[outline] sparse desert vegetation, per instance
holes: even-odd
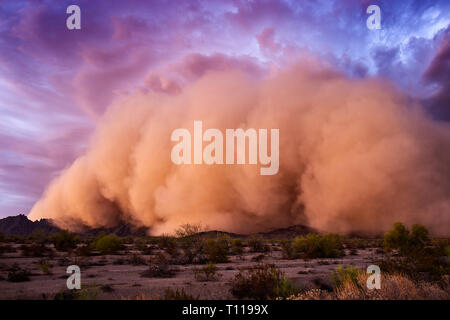
[[[158,237],[119,237],[114,234],[100,233],[95,236],[81,236],[65,231],[52,235],[34,234],[30,236],[0,236],[0,297],[4,299],[28,298],[37,299],[265,299],[449,299],[449,266],[450,238],[431,238],[425,227],[418,225],[406,226],[397,222],[383,237],[375,238],[349,237],[333,234],[310,233],[280,239],[258,235],[250,236],[239,236],[216,232],[206,232],[199,226],[184,225],[172,236],[166,235]],[[369,290],[366,286],[366,267],[373,264],[378,265],[382,273],[382,290]],[[70,265],[77,265],[82,269],[82,290],[67,290],[66,283],[68,276],[65,269]]]
[[[260,300],[267,299],[271,299],[279,297],[287,297],[293,295],[297,290],[291,281],[286,277],[284,273],[274,266],[267,264],[260,264],[251,267],[246,270],[240,270],[231,281],[231,292],[235,297],[240,299],[245,298],[256,299]]]

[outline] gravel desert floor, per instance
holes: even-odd
[[[67,289],[66,282],[70,274],[66,273],[67,266],[75,264],[80,266],[82,287],[88,290],[86,298],[105,299],[118,299],[155,298],[162,297],[167,288],[178,289],[183,289],[193,296],[202,299],[234,299],[230,291],[230,280],[242,269],[246,269],[260,263],[275,265],[300,289],[325,288],[332,288],[332,273],[340,265],[349,265],[356,266],[363,270],[381,257],[376,248],[367,248],[353,251],[351,255],[348,249],[346,255],[341,258],[313,259],[283,259],[279,244],[271,244],[269,253],[261,253],[249,252],[249,248],[243,248],[243,253],[239,255],[229,255],[229,262],[216,264],[217,269],[214,281],[196,280],[195,273],[203,265],[169,265],[174,275],[168,278],[150,278],[141,276],[157,253],[162,251],[156,248],[151,255],[145,255],[133,250],[131,246],[114,255],[103,255],[83,257],[58,251],[48,262],[48,270],[43,271],[41,267],[43,258],[37,257],[25,257],[19,252],[20,244],[14,244],[16,252],[2,254],[0,258],[0,299],[53,299],[55,295]],[[8,273],[15,265],[29,272],[29,281],[21,282],[13,282],[7,281]],[[138,256],[140,263],[133,265],[130,257]]]

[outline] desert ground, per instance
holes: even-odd
[[[169,278],[148,278],[140,276],[148,267],[144,265],[134,265],[129,261],[133,254],[139,255],[146,262],[150,262],[155,255],[142,255],[130,246],[118,255],[110,255],[87,257],[72,256],[62,253],[55,256],[51,261],[51,274],[46,274],[39,268],[42,258],[23,257],[20,252],[6,254],[0,258],[0,299],[34,299],[53,298],[57,293],[66,288],[66,280],[71,275],[66,273],[66,269],[69,264],[80,264],[82,284],[87,287],[98,288],[96,297],[100,299],[117,299],[132,298],[141,296],[150,297],[163,297],[166,288],[183,288],[189,293],[202,299],[233,299],[228,282],[235,276],[240,268],[246,268],[259,264],[255,260],[275,265],[289,277],[298,287],[306,289],[332,286],[332,272],[340,265],[353,265],[364,269],[377,259],[376,248],[371,248],[359,250],[356,255],[350,255],[340,258],[315,259],[309,260],[302,259],[288,260],[282,258],[282,254],[278,245],[271,245],[272,251],[268,253],[261,259],[262,253],[246,252],[238,256],[230,256],[230,262],[217,264],[218,279],[214,281],[197,281],[194,276],[194,270],[202,265],[177,265],[171,266],[174,270],[174,276]],[[31,272],[30,281],[24,282],[6,282],[8,270],[15,264]],[[15,245],[16,249],[21,246]]]
[[[186,237],[162,237],[120,238],[113,235],[100,235],[95,238],[81,238],[68,233],[62,233],[62,242],[50,237],[38,240],[34,237],[15,237],[3,241],[0,259],[0,299],[245,299],[266,298],[249,292],[242,286],[236,289],[239,274],[248,276],[248,270],[268,270],[272,279],[275,273],[289,282],[289,286],[277,285],[283,288],[267,298],[275,298],[279,295],[285,298],[300,293],[306,294],[306,298],[337,298],[327,294],[336,291],[340,268],[341,286],[350,270],[359,270],[359,276],[365,277],[367,266],[375,264],[389,265],[385,262],[401,258],[398,253],[386,251],[383,247],[383,239],[363,239],[339,238],[342,244],[338,253],[329,250],[327,258],[304,253],[297,254],[294,247],[309,237],[298,237],[294,239],[266,239],[259,237],[236,239],[225,234],[207,235],[190,235]],[[446,269],[436,278],[431,277],[432,272],[421,272],[427,275],[414,282],[409,284],[425,283],[430,286],[424,292],[436,291],[428,296],[421,293],[411,297],[406,294],[405,299],[449,298],[448,273],[448,257],[439,257]],[[81,290],[67,290],[66,282],[70,275],[65,271],[69,265],[78,265],[81,271]],[[261,278],[251,278],[253,290],[270,290]],[[393,274],[405,275],[399,266],[393,266],[399,270],[388,271]],[[398,298],[402,298],[401,293],[389,292]],[[390,291],[404,290],[396,287]]]

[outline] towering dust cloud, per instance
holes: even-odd
[[[176,94],[138,92],[115,103],[100,122],[87,153],[78,159],[51,184],[28,216],[32,219],[46,217],[55,219],[60,226],[73,229],[82,224],[94,227],[111,226],[125,221],[140,226],[148,226],[151,234],[170,233],[182,223],[201,223],[211,229],[247,233],[296,224],[306,224],[320,230],[338,232],[364,231],[369,233],[386,230],[395,221],[424,224],[436,235],[449,235],[450,228],[450,129],[448,124],[434,122],[427,117],[421,108],[381,79],[353,80],[322,67],[296,65],[259,81],[236,71],[208,73]],[[259,175],[259,167],[248,165],[175,165],[171,160],[171,132],[178,127],[192,129],[194,120],[202,120],[206,128],[279,128],[279,173],[269,176]]]

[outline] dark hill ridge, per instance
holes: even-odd
[[[22,214],[20,215],[7,217],[0,220],[0,231],[6,235],[15,235],[19,236],[28,235],[39,232],[46,234],[53,234],[62,230],[53,223],[51,219],[42,219],[38,221],[32,221]],[[124,237],[125,236],[145,236],[148,229],[144,227],[138,228],[130,224],[120,224],[119,226],[108,228],[93,228],[85,227],[83,232],[79,232],[78,234],[89,236],[94,236],[101,232],[110,233],[114,233],[118,236]]]
[[[0,220],[0,231],[7,235],[18,235],[20,236],[25,235],[29,235],[37,232],[41,232],[47,234],[54,233],[60,231],[59,227],[54,226],[50,220],[46,219],[42,219],[38,221],[32,221],[28,219],[25,215],[21,214],[16,216],[11,216],[1,219]]]
[[[292,239],[298,236],[302,236],[306,235],[310,233],[316,233],[318,232],[314,229],[303,225],[295,225],[287,227],[275,229],[271,231],[267,232],[263,232],[257,233],[265,239]]]
[[[200,232],[199,234],[209,237],[214,237],[220,234],[224,234],[232,238],[247,238],[252,236],[256,236],[265,239],[292,239],[298,236],[302,236],[306,235],[310,233],[317,233],[316,230],[306,226],[300,225],[296,225],[288,227],[275,229],[270,231],[247,235],[241,234],[237,234],[228,232],[218,231],[217,230],[211,231]]]
[[[0,220],[0,231],[6,235],[15,235],[19,236],[30,235],[38,232],[46,234],[53,234],[62,230],[55,225],[54,225],[51,219],[42,219],[38,221],[32,221],[22,214],[20,215],[7,217]],[[79,232],[78,234],[88,236],[95,236],[101,232],[109,233],[113,233],[121,237],[129,236],[142,237],[147,235],[148,228],[144,227],[136,227],[128,223],[124,223],[115,227],[107,228],[93,228],[85,227],[83,232]],[[316,232],[314,229],[300,225],[295,225],[289,227],[277,229],[266,232],[262,232],[255,234],[265,239],[290,239],[310,233]],[[226,234],[232,238],[245,238],[250,235],[242,235],[228,232],[216,231],[207,231],[199,233],[202,235],[209,236],[216,236],[219,234]]]

